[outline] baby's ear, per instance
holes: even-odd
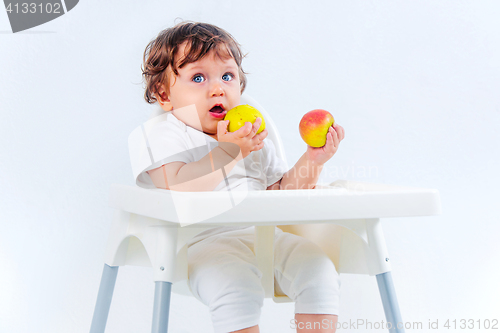
[[[157,92],[155,95],[156,98],[161,107],[164,111],[170,111],[174,108],[173,107],[168,97],[167,93],[164,88],[161,84],[158,88]]]

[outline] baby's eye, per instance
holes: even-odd
[[[230,80],[234,79],[234,75],[231,73],[225,73],[222,77],[223,80],[226,81],[232,81]]]
[[[201,82],[205,81],[205,79],[203,75],[201,74],[195,74],[197,75],[193,76],[192,81],[197,83],[201,83]]]

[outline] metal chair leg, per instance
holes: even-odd
[[[391,272],[386,272],[381,274],[376,275],[378,285],[386,317],[387,322],[391,324],[389,332],[394,333],[404,333],[404,324],[402,321],[401,315],[395,291],[392,277]]]
[[[91,326],[90,333],[104,333],[114,289],[115,284],[119,266],[110,266],[105,263],[104,267],[95,307]]]
[[[155,281],[155,288],[154,307],[153,312],[152,333],[168,333],[168,322],[170,306],[171,289],[172,283],[160,281]]]

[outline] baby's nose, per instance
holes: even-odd
[[[224,91],[220,83],[214,83],[211,88],[211,96],[217,97],[222,96],[224,95]]]

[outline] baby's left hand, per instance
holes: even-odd
[[[309,146],[307,148],[306,155],[308,160],[316,163],[321,165],[327,162],[336,152],[339,146],[340,142],[344,139],[345,133],[343,128],[340,125],[336,124],[329,128],[329,132],[327,134],[326,142],[325,146],[316,148]]]

